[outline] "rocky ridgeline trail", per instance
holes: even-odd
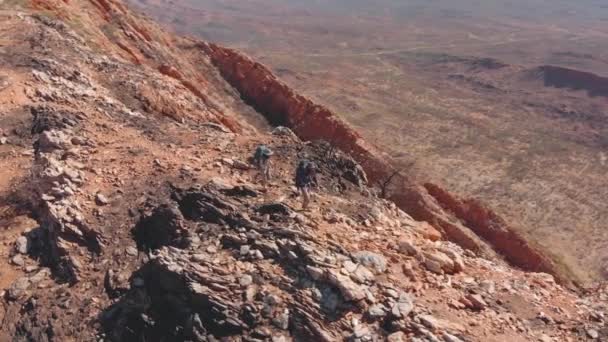
[[[331,341],[343,337],[343,324],[352,324],[343,318],[345,314],[352,311],[364,313],[366,308],[372,322],[392,314],[395,321],[407,317],[414,307],[411,295],[390,284],[376,286],[376,276],[386,272],[387,262],[384,256],[369,251],[349,252],[338,246],[328,246],[314,238],[315,230],[307,224],[308,219],[282,203],[271,203],[247,207],[249,197],[258,197],[259,193],[247,186],[227,187],[213,183],[205,187],[176,191],[173,197],[177,202],[158,206],[137,225],[135,235],[140,245],[155,248],[150,261],[133,275],[132,283],[138,285],[106,314],[114,338],[121,339],[133,338],[141,334],[152,337],[157,333],[154,326],[140,320],[133,322],[128,319],[137,308],[145,307],[145,301],[149,299],[149,307],[145,314],[163,320],[171,320],[182,329],[178,331],[166,331],[168,340],[202,339],[239,335],[260,339],[272,337],[276,340],[285,340],[289,337]],[[377,327],[368,327],[362,323],[352,335],[356,339],[365,340],[377,335]],[[196,222],[194,235],[187,229],[184,216]],[[392,291],[394,298],[384,296],[381,291]],[[116,327],[115,322],[126,322],[125,326]],[[361,314],[357,319],[363,321],[365,315]]]
[[[0,153],[1,162],[8,165],[11,158],[32,157],[27,167],[15,173],[11,205],[29,214],[39,225],[22,229],[0,251],[10,264],[0,274],[0,281],[6,285],[2,296],[0,339],[18,341],[574,341],[608,338],[605,313],[608,291],[602,287],[584,295],[559,286],[551,275],[518,271],[498,258],[486,259],[447,240],[429,223],[417,221],[370,187],[364,168],[348,155],[323,142],[303,142],[288,127],[266,128],[244,119],[255,113],[219,75],[196,41],[182,40],[184,58],[165,46],[173,39],[150,23],[131,15],[119,2],[45,2],[45,9],[71,15],[55,17],[18,11],[0,11],[0,26],[20,38],[0,54],[0,75],[11,81],[0,89],[0,101],[10,95],[11,112],[22,117],[2,128],[3,144],[15,150]],[[320,165],[319,184],[311,209],[303,212],[292,179],[297,160],[305,155]],[[264,188],[247,160],[260,142],[273,148],[273,180]],[[4,215],[5,200],[0,202],[0,223],[8,231],[16,230],[13,220]],[[202,73],[194,77],[193,57]],[[169,65],[191,65],[182,71]],[[88,23],[88,31],[74,23]]]
[[[337,210],[320,210],[323,214],[295,211],[293,201],[265,203],[254,200],[264,195],[254,186],[246,184],[234,187],[214,180],[205,185],[182,189],[171,186],[166,198],[154,198],[159,204],[147,203],[140,220],[134,228],[133,235],[141,249],[151,249],[148,260],[140,269],[118,282],[109,273],[106,283],[113,293],[123,293],[117,302],[101,315],[107,336],[112,340],[131,340],[140,335],[150,339],[207,341],[233,336],[248,340],[274,340],[371,341],[387,339],[391,341],[454,341],[483,340],[494,334],[496,340],[519,335],[524,340],[551,340],[578,339],[598,332],[592,328],[587,328],[562,305],[574,299],[573,295],[563,290],[550,275],[521,273],[476,257],[453,244],[434,240],[438,237],[425,224],[418,222],[385,201],[369,198],[363,203],[346,203],[345,211],[356,210],[358,215],[349,215]],[[601,315],[601,310],[595,311],[582,304],[586,315]],[[530,300],[531,309],[515,299]],[[523,311],[531,317],[522,320]],[[159,328],[167,323],[172,329]]]

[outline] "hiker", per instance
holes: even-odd
[[[256,167],[262,176],[262,183],[265,185],[270,179],[270,158],[273,154],[272,150],[265,145],[262,144],[257,147],[254,154],[253,158],[253,162]]]
[[[302,209],[307,210],[310,200],[310,188],[317,184],[316,175],[317,169],[315,163],[310,161],[306,159],[302,159],[298,164],[296,171],[295,182],[296,186],[298,190],[301,194],[303,198]]]

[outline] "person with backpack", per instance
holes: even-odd
[[[273,151],[265,145],[262,144],[257,147],[254,154],[253,159],[253,164],[255,165],[262,177],[262,182],[265,186],[270,180],[270,158],[273,154]]]
[[[310,197],[311,193],[310,188],[317,184],[316,174],[317,170],[315,163],[305,159],[300,160],[296,169],[295,176],[295,181],[296,187],[302,196],[303,200],[302,209],[306,210],[310,202]]]

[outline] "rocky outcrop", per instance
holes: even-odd
[[[423,187],[415,185],[402,183],[402,186],[395,186],[395,191],[389,198],[401,208],[411,214],[415,219],[428,222],[442,231],[445,238],[454,242],[466,249],[473,251],[478,254],[490,257],[494,255],[493,249],[480,240],[476,234],[466,227],[456,218],[444,210],[430,194]]]
[[[473,199],[465,200],[461,200],[434,184],[426,182],[425,187],[430,194],[447,210],[451,212],[462,221],[477,234],[487,241],[491,243],[498,253],[502,254],[511,264],[516,265],[524,270],[557,274],[554,264],[535,247],[531,245],[527,240],[513,229],[499,216],[491,210],[485,207],[478,201]],[[567,279],[561,279],[563,282]]]
[[[379,252],[333,248],[315,235],[315,227],[283,203],[265,203],[254,207],[248,205],[248,196],[243,195],[242,186],[230,187],[212,181],[202,186],[183,188],[172,185],[170,199],[160,199],[164,204],[143,217],[135,229],[137,240],[144,231],[147,246],[153,250],[149,261],[129,277],[108,272],[106,283],[113,291],[127,293],[102,314],[102,322],[111,340],[126,341],[138,336],[144,336],[146,340],[203,340],[239,336],[252,339],[336,341],[344,338],[355,341],[379,340],[390,333],[405,327],[417,335],[415,322],[410,321],[412,315],[424,315],[426,310],[417,307],[415,296],[400,289],[397,279],[389,277],[391,261]],[[462,250],[450,243],[433,242],[419,246],[421,263],[438,265],[432,272],[439,275],[464,272]],[[382,222],[397,221],[404,231],[415,234],[415,222],[386,202],[378,199],[368,199],[374,205],[373,216]],[[171,244],[173,231],[188,230],[190,244]],[[421,277],[422,268],[410,272],[412,277]],[[205,224],[205,231],[198,234],[194,228]],[[159,324],[176,328],[159,330]],[[445,328],[450,333],[461,334],[452,328]]]
[[[73,69],[62,66],[54,60],[40,59],[33,73],[39,87],[33,98],[46,103],[31,107],[32,121],[31,131],[35,138],[34,148],[35,156],[32,177],[32,204],[41,227],[40,238],[42,242],[39,251],[41,260],[51,267],[58,279],[71,283],[78,282],[82,261],[79,256],[82,249],[88,253],[98,253],[100,249],[99,234],[86,221],[82,212],[82,203],[74,197],[86,181],[85,166],[81,161],[81,153],[95,144],[82,132],[82,123],[87,120],[86,114],[61,106],[93,96],[93,83],[87,76]]]
[[[473,202],[475,210],[456,210],[441,194],[445,194],[452,198],[448,192],[437,187],[424,187],[416,185],[401,175],[394,177],[396,170],[387,157],[376,148],[368,143],[351,127],[328,109],[297,93],[279,80],[263,65],[235,51],[212,44],[203,43],[199,45],[219,69],[225,79],[239,91],[245,100],[266,116],[272,124],[289,126],[300,138],[307,140],[323,139],[351,155],[364,169],[372,184],[381,183],[392,177],[393,190],[390,199],[416,219],[427,221],[442,231],[445,237],[466,248],[485,255],[493,255],[492,249],[486,245],[485,240],[514,265],[527,270],[549,272],[556,275],[556,270],[542,253],[530,245],[498,216],[478,202]]]
[[[60,278],[70,282],[75,282],[78,278],[78,267],[80,263],[71,251],[74,247],[79,245],[93,252],[97,252],[99,248],[99,243],[96,232],[88,226],[81,213],[80,204],[72,197],[85,182],[85,177],[82,171],[82,164],[65,155],[72,144],[71,140],[74,136],[71,130],[45,130],[38,136],[34,170],[40,170],[33,175],[33,184],[35,188],[35,208],[46,239],[44,247],[43,257],[54,269]],[[40,117],[44,111],[53,110],[47,107],[43,109],[33,108],[34,117]]]
[[[209,61],[191,60],[187,54],[188,46],[192,44],[188,39],[179,39],[168,34],[156,26],[132,14],[122,2],[114,0],[96,0],[84,3],[72,3],[67,1],[44,0],[36,1],[37,7],[43,8],[62,18],[82,10],[80,6],[88,7],[86,11],[95,13],[83,20],[88,21],[89,30],[86,35],[87,39],[94,40],[104,48],[107,55],[140,66],[150,67],[162,74],[179,82],[167,82],[163,76],[163,83],[171,83],[167,86],[154,84],[154,87],[146,87],[147,81],[139,84],[142,97],[147,97],[146,110],[169,116],[179,122],[188,119],[203,122],[209,121],[224,125],[232,131],[240,133],[251,128],[245,122],[234,119],[234,111],[208,96],[210,83],[207,78],[212,76],[204,71]],[[51,26],[61,28],[81,40],[82,38],[67,28],[68,25],[49,16],[39,16],[40,20]],[[199,100],[186,99],[188,95],[174,89],[183,87]],[[178,54],[182,58],[174,58]],[[100,26],[108,29],[101,30]],[[64,31],[60,34],[67,35]]]
[[[597,75],[593,73],[564,67],[549,65],[544,65],[530,72],[534,75],[538,74],[543,79],[545,86],[549,87],[564,88],[587,91],[590,96],[597,96],[608,97],[608,78]]]

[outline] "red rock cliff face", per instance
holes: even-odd
[[[235,51],[212,44],[201,43],[201,48],[218,68],[225,79],[240,92],[241,96],[267,118],[272,124],[289,126],[299,137],[306,140],[325,139],[354,157],[365,170],[371,183],[388,179],[396,170],[385,155],[368,143],[349,125],[328,109],[297,93],[279,80],[263,65]],[[414,184],[404,177],[397,177],[394,187],[396,189],[390,199],[416,219],[427,221],[442,231],[445,237],[464,247],[480,254],[490,255],[494,252],[478,236],[486,240],[511,263],[526,270],[547,272],[558,276],[551,262],[519,236],[499,217],[478,202],[459,202],[448,192],[436,186],[423,187]],[[472,230],[461,223],[471,225]]]
[[[307,98],[296,93],[286,85],[281,82],[264,66],[234,51],[211,44],[201,44],[203,50],[211,57],[213,62],[219,69],[225,79],[240,92],[244,99],[267,117],[272,124],[288,126],[299,136],[304,140],[321,139],[329,141],[344,151],[349,153],[359,161],[372,179],[380,179],[394,169],[382,159],[381,152],[365,142],[360,135],[327,108],[317,105]]]
[[[525,270],[534,271],[540,271],[548,273],[556,273],[553,263],[538,250],[529,244],[528,241],[514,230],[499,216],[491,210],[485,207],[478,201],[473,199],[465,200],[460,200],[445,190],[434,184],[426,183],[425,187],[430,195],[434,197],[445,209],[451,212],[462,221],[477,234],[487,241],[512,264],[517,265]]]

